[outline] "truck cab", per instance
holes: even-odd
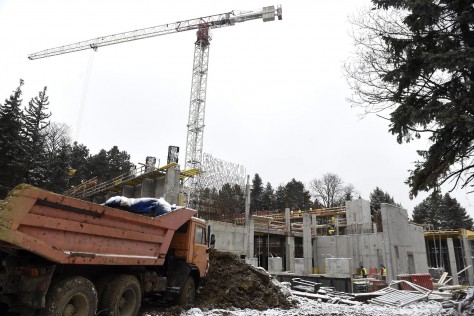
[[[170,249],[174,250],[174,256],[185,259],[186,263],[195,265],[199,270],[199,275],[202,279],[206,275],[209,262],[207,253],[208,245],[207,226],[205,221],[198,218],[192,217],[191,220],[182,225],[176,232],[171,242]]]

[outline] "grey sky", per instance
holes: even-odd
[[[327,172],[337,173],[346,183],[352,183],[366,200],[377,185],[388,192],[410,212],[427,194],[421,194],[416,200],[408,200],[408,188],[404,182],[417,157],[416,150],[427,146],[423,141],[401,145],[388,132],[388,122],[374,116],[359,119],[360,109],[352,108],[345,99],[350,95],[341,67],[353,51],[348,17],[370,0],[310,1],[295,0],[276,3],[264,1],[66,1],[0,0],[0,98],[2,102],[17,86],[20,78],[24,79],[24,105],[47,85],[53,120],[66,123],[76,129],[81,99],[86,96],[81,127],[72,133],[94,153],[115,145],[131,154],[133,163],[143,162],[148,155],[155,156],[164,162],[168,145],[181,146],[180,160],[184,158],[195,33],[191,31],[100,48],[96,53],[86,51],[30,61],[26,55],[41,50],[106,35],[235,10],[259,9],[264,6],[282,4],[284,20],[271,22],[252,21],[212,31],[210,54],[204,141],[204,151],[221,159],[244,165],[251,176],[256,173],[275,187],[294,178],[305,183]],[[474,216],[472,199],[459,189],[452,195]],[[87,94],[83,93],[88,64],[92,57],[93,62]]]

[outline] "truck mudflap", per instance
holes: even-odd
[[[15,306],[27,306],[35,309],[44,308],[45,302],[45,296],[49,287],[56,265],[51,265],[35,266],[33,267],[23,264],[13,256],[9,256],[4,259],[2,263],[4,270],[0,275],[0,293],[3,298],[11,296],[13,300],[10,305]]]
[[[0,241],[18,248],[35,253],[56,263],[67,264],[145,265],[163,265],[175,230],[197,213],[197,211],[184,208],[173,211],[158,217],[148,217],[56,194],[27,185],[23,184],[14,188],[7,196],[4,202],[0,204]]]
[[[200,282],[199,271],[198,267],[192,264],[187,264],[184,260],[175,259],[170,261],[168,268],[168,281],[167,292],[171,294],[179,294],[182,288],[187,281],[188,277],[192,277],[194,280],[197,286]]]

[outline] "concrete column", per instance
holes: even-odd
[[[451,274],[453,285],[459,285],[459,282],[457,274],[458,271],[457,270],[456,260],[454,250],[453,242],[452,238],[447,238],[447,243],[449,259],[451,271]]]
[[[290,272],[294,272],[295,270],[294,254],[295,246],[295,242],[294,237],[288,237],[287,236],[285,245],[286,249],[286,270]]]
[[[165,179],[164,177],[160,177],[160,178],[154,180],[154,197],[157,198],[163,197],[165,192]]]
[[[154,197],[154,180],[152,179],[143,179],[142,182],[140,197]]]
[[[249,225],[250,217],[250,175],[247,175],[247,181],[245,195],[245,225]]]
[[[317,221],[316,214],[311,214],[312,232],[312,236],[313,238],[317,236]]]
[[[465,260],[467,266],[471,265],[471,267],[467,269],[467,272],[469,280],[469,285],[472,286],[474,285],[474,273],[472,255],[471,247],[471,243],[468,239],[467,236],[462,236],[462,240],[463,244],[462,246],[464,250]]]
[[[125,185],[123,186],[122,195],[129,198],[133,198],[134,196],[134,186],[129,185]]]
[[[291,232],[291,228],[290,215],[290,210],[289,208],[285,208],[285,222],[286,232],[287,236],[290,236]]]
[[[254,258],[254,222],[253,220],[249,220],[248,229],[247,233],[248,233],[247,253],[247,257],[250,258]]]
[[[165,177],[164,192],[163,196],[166,201],[171,204],[177,204],[179,203],[180,177],[180,171],[179,167],[175,167],[167,169]]]
[[[141,190],[142,184],[139,184],[134,186],[134,192],[132,197],[134,198],[138,198],[142,197],[141,194],[142,191]]]
[[[312,274],[313,266],[312,262],[313,260],[312,249],[311,226],[311,214],[306,213],[304,214],[303,215],[303,246],[304,268],[304,274],[307,275]]]

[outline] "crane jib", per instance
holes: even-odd
[[[219,28],[234,25],[238,23],[262,18],[264,22],[274,20],[276,15],[280,21],[282,18],[282,11],[281,7],[268,6],[258,11],[243,11],[241,12],[235,11],[193,19],[180,21],[152,27],[100,37],[63,46],[48,49],[28,55],[29,60],[38,59],[90,49],[96,50],[98,47],[105,46],[152,37],[170,34],[180,32],[198,29],[200,25],[204,24],[211,28]]]

